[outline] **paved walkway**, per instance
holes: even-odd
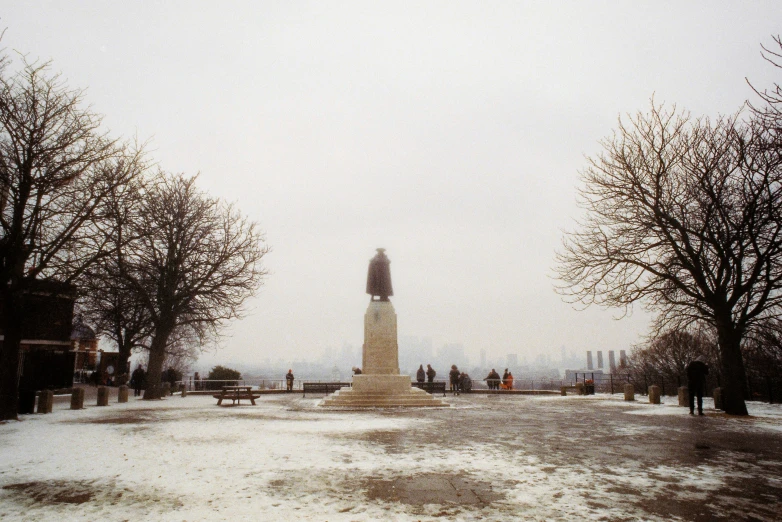
[[[255,520],[259,519],[334,520],[779,520],[782,504],[782,406],[750,404],[750,418],[732,418],[708,408],[705,417],[691,417],[678,406],[622,402],[621,396],[555,397],[469,395],[448,398],[452,408],[350,412],[321,410],[318,398],[278,395],[259,398],[257,406],[217,407],[212,397],[175,397],[152,403],[138,400],[75,412],[67,410],[66,398],[58,399],[52,415],[25,416],[22,422],[0,425],[0,518],[11,520]]]

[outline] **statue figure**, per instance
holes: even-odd
[[[389,296],[393,295],[390,272],[390,261],[385,254],[385,248],[378,248],[377,253],[370,261],[368,271],[366,293],[370,294],[373,300],[377,296],[380,301],[389,301]]]

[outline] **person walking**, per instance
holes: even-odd
[[[705,357],[701,355],[687,365],[686,371],[688,382],[688,390],[690,415],[694,415],[695,400],[697,396],[698,415],[704,415],[702,407],[703,394],[706,376],[709,370]]]
[[[287,392],[292,392],[293,388],[294,379],[294,375],[291,368],[289,371],[286,375],[285,377],[287,386]]]
[[[436,371],[432,368],[430,364],[427,364],[427,368],[426,373],[428,383],[433,383],[434,378],[436,375]]]
[[[418,369],[416,375],[416,379],[418,383],[422,383],[424,382],[426,377],[426,373],[424,369],[423,370],[423,365],[421,364]]]
[[[460,373],[456,365],[452,365],[449,375],[450,387],[453,394],[457,395],[459,391],[459,381]]]

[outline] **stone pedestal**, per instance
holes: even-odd
[[[70,410],[76,410],[83,409],[84,405],[85,391],[83,388],[74,388],[72,392]]]
[[[104,386],[100,386],[97,390],[97,406],[108,406],[109,398],[109,392],[108,388]]]
[[[678,405],[684,407],[689,407],[689,393],[687,387],[678,387]]]
[[[44,390],[39,393],[38,402],[37,413],[42,414],[51,413],[53,404],[53,392],[49,390]]]
[[[713,389],[713,395],[714,405],[715,409],[721,410],[723,409],[722,398],[721,388],[719,387]]]
[[[447,406],[447,404],[420,389],[411,387],[411,378],[406,375],[399,375],[396,314],[390,301],[380,301],[372,300],[369,305],[364,320],[365,327],[362,363],[362,374],[354,376],[352,388],[345,387],[324,399],[321,405],[327,407],[359,408]]]
[[[634,401],[634,386],[628,383],[624,385],[624,400],[627,401]]]
[[[128,401],[128,387],[125,385],[121,385],[118,389],[118,403],[127,403]]]
[[[660,404],[660,387],[656,385],[651,385],[648,390],[649,402],[651,404]]]

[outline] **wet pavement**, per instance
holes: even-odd
[[[0,426],[0,518],[11,520],[254,520],[258,518],[343,521],[374,520],[782,520],[782,405],[750,404],[751,417],[733,418],[707,407],[705,417],[691,416],[669,396],[663,405],[649,405],[641,395],[635,403],[625,403],[620,395],[576,397],[473,394],[446,398],[452,407],[355,411],[323,410],[319,398],[294,395],[263,396],[256,406],[218,407],[210,396],[131,402],[70,412],[67,398],[56,398],[53,415],[26,416],[21,422]],[[59,440],[42,455],[40,440]]]

